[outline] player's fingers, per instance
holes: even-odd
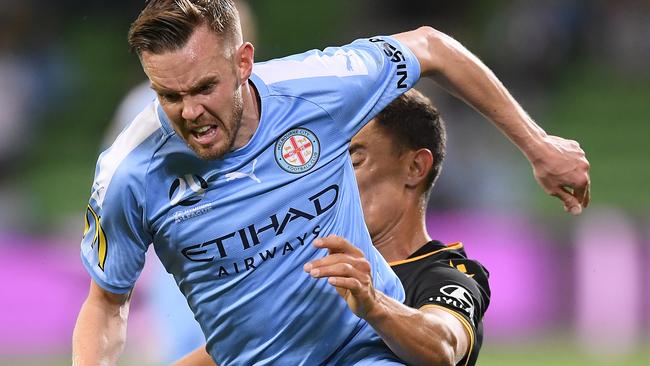
[[[318,268],[324,266],[332,265],[338,263],[348,263],[357,267],[362,266],[364,261],[367,262],[364,257],[354,257],[344,253],[334,253],[326,256],[309,262],[304,265],[303,268],[306,272],[310,272],[314,268]]]
[[[369,278],[371,276],[366,272],[361,271],[349,263],[337,263],[331,265],[314,268],[309,271],[310,275],[315,278],[332,277],[351,277],[359,279]]]
[[[332,253],[348,253],[358,255],[364,255],[357,247],[353,245],[343,238],[335,235],[330,235],[322,238],[317,238],[313,243],[315,247],[320,248],[324,248],[328,249]]]
[[[329,277],[327,282],[338,289],[346,290],[350,291],[353,295],[358,294],[362,286],[361,282],[354,278],[342,277]]]
[[[584,208],[588,207],[590,200],[590,186],[588,182],[584,187],[579,190],[576,190],[576,195],[578,198],[580,202],[582,207]]]
[[[584,186],[578,187],[573,190],[573,195],[578,201],[583,208],[584,206],[585,196],[587,192],[587,187],[585,184]]]
[[[585,191],[585,195],[583,203],[583,207],[585,208],[589,205],[591,200],[590,185],[588,185],[586,190]]]
[[[581,213],[582,209],[581,205],[577,198],[572,194],[575,192],[569,191],[571,187],[561,187],[551,193],[551,195],[560,199],[564,204],[565,211],[569,212],[573,215],[577,215]]]

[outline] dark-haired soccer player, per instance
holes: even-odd
[[[342,238],[333,236],[320,239],[313,244],[317,247],[329,249],[329,255],[306,265],[304,269],[317,278],[326,277],[346,300],[354,313],[368,322],[395,353],[408,364],[437,365],[475,365],[482,340],[482,318],[489,304],[490,294],[487,270],[477,261],[467,259],[462,243],[447,245],[431,238],[425,226],[425,215],[429,194],[440,172],[445,153],[445,129],[437,111],[427,98],[412,88],[391,103],[352,139],[350,152],[359,188],[365,220],[374,245],[389,263],[400,279],[406,292],[406,298],[403,304],[387,296],[372,286],[372,276],[369,264],[360,250]]]
[[[160,100],[146,108],[99,158],[88,209],[81,253],[84,265],[92,278],[89,294],[80,311],[73,336],[73,361],[77,364],[116,363],[125,342],[130,295],[143,266],[146,249],[150,243],[181,289],[205,334],[209,352],[219,365],[236,364],[400,364],[367,323],[351,314],[334,290],[323,281],[313,281],[300,269],[323,254],[311,245],[315,238],[336,234],[350,240],[363,251],[372,268],[374,287],[401,302],[405,296],[400,282],[373,246],[365,226],[347,149],[351,137],[391,101],[408,90],[422,76],[430,77],[490,118],[530,159],[540,184],[550,193],[562,196],[568,209],[577,212],[588,203],[588,165],[577,143],[548,136],[521,108],[491,72],[481,62],[453,39],[427,26],[401,34],[358,40],[346,46],[308,52],[253,65],[253,45],[243,41],[237,12],[232,0],[150,0],[130,28],[129,41]]]

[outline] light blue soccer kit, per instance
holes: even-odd
[[[371,263],[374,287],[401,301],[404,295],[401,283],[371,243],[364,221],[348,147],[351,137],[378,112],[417,81],[420,69],[413,53],[390,36],[355,41],[350,45],[305,53],[256,64],[251,79],[261,98],[261,115],[258,128],[249,143],[217,160],[203,161],[177,136],[160,106],[155,102],[142,111],[98,160],[82,245],[82,260],[93,280],[106,290],[116,293],[130,292],[141,271],[149,242],[154,244],[155,251],[184,294],[207,339],[207,349],[219,365],[400,364],[367,323],[356,317],[325,279],[315,280],[302,270],[305,263],[328,254],[310,245],[315,238],[337,233],[359,247]]]

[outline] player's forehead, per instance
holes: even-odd
[[[376,148],[380,149],[390,147],[392,147],[394,143],[394,136],[391,136],[389,132],[384,128],[382,128],[376,119],[372,119],[369,123],[364,126],[351,140],[351,147],[355,146],[370,149]]]
[[[141,58],[143,69],[155,87],[171,89],[179,89],[171,85],[178,84],[188,88],[205,78],[209,74],[213,78],[225,73],[232,68],[230,60],[226,55],[233,52],[225,51],[219,35],[205,27],[199,27],[192,35],[183,47],[175,50],[166,51],[161,53],[143,52]]]

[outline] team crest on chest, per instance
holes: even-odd
[[[318,139],[314,133],[307,129],[303,128],[294,128],[285,133],[276,143],[275,148],[275,160],[282,169],[290,173],[298,174],[309,170],[316,164],[320,156],[320,144]]]

